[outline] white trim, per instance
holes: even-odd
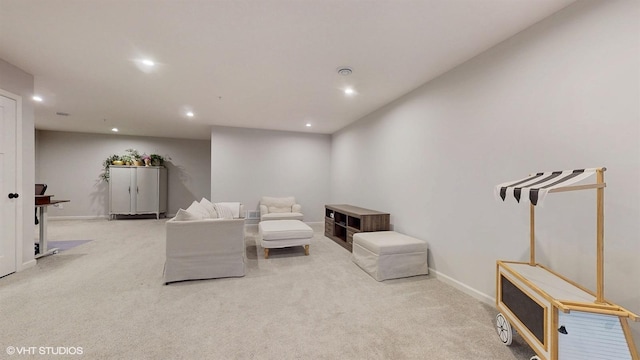
[[[47,221],[77,220],[110,220],[110,215],[87,215],[85,216],[49,216]],[[176,216],[173,214],[168,214],[165,216],[160,218],[160,220],[164,219],[168,220]],[[155,220],[155,217],[153,218],[149,217],[150,220]],[[151,215],[156,216],[153,214],[142,214],[145,215]]]
[[[49,221],[73,220],[108,220],[110,216],[106,215],[102,215],[98,216],[50,216],[46,219]]]
[[[439,280],[461,291],[490,306],[495,307],[495,297],[490,296],[479,291],[473,288],[438,271],[432,268],[429,268],[430,274],[433,274]]]
[[[37,264],[37,260],[34,258],[22,264],[21,270],[18,271],[22,271],[32,267],[36,265]]]
[[[22,152],[23,146],[22,141],[23,133],[22,128],[23,124],[22,117],[22,96],[0,89],[0,95],[7,97],[16,101],[16,141],[15,145],[16,159],[16,193],[24,195],[22,183],[23,179],[22,157]],[[23,263],[23,251],[24,235],[23,228],[24,224],[23,215],[23,202],[25,198],[24,196],[18,198],[16,205],[16,271],[16,273],[34,265],[28,265],[32,261],[36,261],[33,259]]]
[[[23,110],[22,97],[17,95],[17,100],[16,142],[16,148],[17,152],[16,157],[17,187],[18,193],[24,195],[23,180],[23,117],[22,108]],[[17,238],[22,239],[22,243],[24,243],[24,223],[23,212],[25,195],[22,201],[18,202],[17,224]],[[25,269],[27,264],[31,262],[35,262],[33,250],[31,253],[30,259],[24,263],[22,263],[23,253],[22,249],[24,244],[19,245],[16,256],[20,261],[17,262],[17,271],[21,271]],[[33,194],[31,199],[34,199]],[[33,245],[29,248],[32,249]]]

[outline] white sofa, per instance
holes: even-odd
[[[231,277],[240,277],[245,275],[245,245],[244,218],[211,218],[217,215],[205,215],[205,207],[193,205],[199,203],[195,202],[186,210],[180,209],[175,217],[166,222],[166,258],[164,272],[164,284],[179,281]]]
[[[262,196],[260,203],[260,221],[277,220],[303,220],[303,217],[301,205],[296,203],[296,199],[292,196],[288,197],[276,197]]]

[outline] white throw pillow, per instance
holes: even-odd
[[[219,202],[218,205],[225,206],[231,209],[233,218],[239,218],[240,216],[240,202]]]
[[[231,209],[229,207],[216,203],[214,206],[219,217],[219,218],[226,219],[233,219],[233,213]]]
[[[210,216],[209,211],[202,205],[198,202],[197,201],[193,201],[191,205],[186,209],[186,211],[199,216],[201,220],[202,219],[209,218]]]
[[[202,198],[200,202],[200,206],[201,205],[206,209],[209,214],[208,218],[212,218],[215,219],[219,217],[217,212],[213,203],[211,203],[208,199],[204,198]]]
[[[188,211],[187,210],[179,209],[175,217],[174,218],[175,221],[181,221],[196,220],[200,220],[203,218],[199,215]]]

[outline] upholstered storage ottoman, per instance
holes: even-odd
[[[419,275],[428,274],[427,255],[428,248],[426,242],[394,231],[381,231],[377,232],[363,232],[354,234],[353,238],[352,261],[354,262],[366,272],[378,281]]]
[[[301,221],[297,220],[270,220],[259,222],[259,232],[261,236],[261,245],[264,249],[264,256],[266,260],[269,255],[269,249],[274,248],[280,248],[296,246],[303,246],[305,250],[305,255],[309,255],[309,245],[313,236],[313,229]]]

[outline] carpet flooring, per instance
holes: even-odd
[[[512,347],[506,347],[499,340],[494,327],[496,310],[428,275],[377,282],[350,261],[350,253],[324,236],[322,226],[315,226],[309,257],[305,256],[303,247],[273,250],[268,260],[263,258],[255,227],[247,227],[246,239],[246,277],[181,282],[163,286],[165,220],[94,220],[50,221],[49,239],[94,239],[92,241],[57,254],[39,259],[36,266],[0,279],[0,359],[8,347],[81,347],[83,355],[56,355],[56,359],[72,358],[101,359],[489,359],[529,359],[534,353],[516,333]],[[18,358],[44,358],[36,354]]]

